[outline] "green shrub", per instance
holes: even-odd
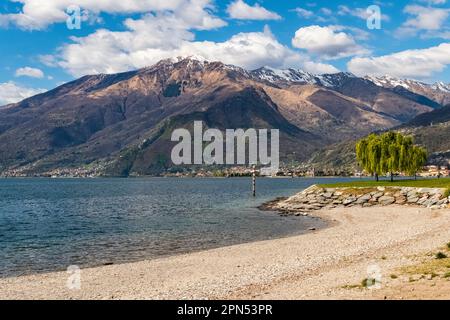
[[[361,283],[361,287],[366,288],[370,287],[374,285],[375,285],[376,281],[377,280],[373,279],[366,278],[364,279],[363,279]]]
[[[439,252],[435,255],[436,260],[437,259],[443,259],[447,258],[447,255],[443,254],[445,253]]]
[[[450,195],[450,188],[447,188],[447,189],[444,194],[444,197],[449,197]]]

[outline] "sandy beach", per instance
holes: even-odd
[[[317,211],[315,215],[331,222],[328,228],[293,237],[243,244],[166,258],[86,269],[81,270],[81,290],[69,290],[66,285],[68,273],[61,272],[0,279],[0,299],[216,299],[395,299],[418,298],[450,298],[450,281],[443,277],[424,277],[413,282],[410,276],[401,271],[404,267],[422,263],[438,250],[442,250],[450,240],[450,209],[434,210],[422,208],[398,206],[364,208],[356,207]],[[368,276],[368,268],[380,270],[381,286],[377,289],[364,288],[358,285]]]

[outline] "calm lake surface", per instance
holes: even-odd
[[[311,227],[319,228],[325,226],[324,221],[309,217],[282,217],[272,212],[259,211],[256,207],[264,202],[280,196],[290,196],[314,183],[345,181],[349,178],[288,178],[284,179],[258,178],[257,183],[257,198],[251,196],[251,178],[212,179],[168,178],[143,178],[139,179],[0,179],[0,277],[49,271],[64,270],[70,265],[84,267],[141,260],[246,242],[289,236],[306,232]]]

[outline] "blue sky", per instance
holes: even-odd
[[[12,102],[87,74],[120,72],[150,65],[163,58],[174,56],[197,55],[210,60],[218,60],[250,69],[265,65],[279,68],[292,67],[315,73],[349,71],[359,75],[390,75],[401,78],[411,78],[429,82],[439,81],[450,82],[450,4],[445,0],[379,1],[347,1],[203,0],[13,0],[0,3],[0,70],[0,104]],[[75,5],[80,11],[80,29],[69,29],[67,23],[69,5]],[[382,18],[380,28],[368,28],[368,21],[373,24],[378,16]]]

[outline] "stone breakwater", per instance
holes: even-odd
[[[288,198],[279,198],[263,205],[259,208],[266,210],[274,210],[286,215],[307,215],[311,212],[316,210],[360,206],[360,207],[383,206],[393,205],[416,206],[437,209],[450,208],[450,196],[446,197],[446,189],[436,188],[393,187],[345,188],[324,188],[314,185]]]

